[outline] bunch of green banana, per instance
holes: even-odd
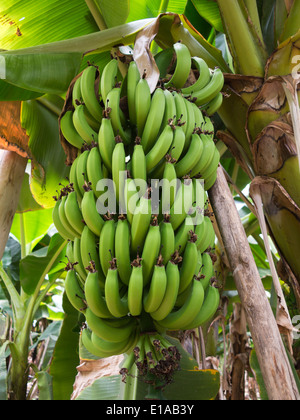
[[[210,252],[214,248],[215,236],[213,225],[204,208],[207,198],[206,191],[211,188],[216,179],[220,156],[213,139],[214,128],[209,116],[215,113],[222,104],[223,75],[219,69],[211,70],[203,59],[192,56],[184,44],[179,42],[174,45],[174,72],[151,93],[145,72],[141,74],[135,62],[129,64],[127,77],[122,79],[118,70],[118,61],[113,59],[101,70],[90,64],[75,80],[71,90],[72,100],[59,120],[62,137],[73,147],[79,150],[70,170],[69,183],[58,192],[53,212],[53,221],[57,230],[68,243],[66,250],[68,262],[65,285],[67,297],[76,310],[85,316],[86,323],[81,332],[81,343],[88,352],[99,358],[128,353],[121,371],[125,379],[135,364],[141,376],[154,375],[162,381],[169,382],[180,361],[180,354],[164,334],[170,330],[194,329],[208,321],[218,309],[220,298],[218,289],[213,285],[214,267]],[[115,188],[104,191],[101,181],[111,180]],[[189,82],[192,73],[198,79],[191,86]],[[116,202],[112,209],[107,203],[111,200]]]

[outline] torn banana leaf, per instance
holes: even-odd
[[[276,179],[268,178],[270,177],[257,177],[252,181],[251,188],[257,185],[260,189],[266,218],[271,231],[271,234],[279,253],[283,257],[290,267],[300,283],[300,262],[299,258],[300,248],[300,209],[291,197]]]

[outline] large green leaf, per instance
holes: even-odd
[[[118,26],[125,23],[127,19],[129,13],[130,5],[130,0],[124,0],[120,2],[116,5],[116,3],[109,0],[92,0],[99,8],[107,27],[109,28],[113,27]]]
[[[7,400],[7,378],[6,359],[6,350],[8,342],[4,342],[3,345],[0,341],[0,401],[4,401]]]
[[[0,48],[8,50],[28,47],[73,38],[75,34],[79,36],[98,31],[98,28],[90,13],[85,1],[81,0],[46,0],[48,1],[32,0],[1,0],[0,27]]]
[[[46,208],[52,208],[54,204],[53,196],[56,196],[56,191],[59,187],[59,183],[66,179],[69,173],[69,169],[65,164],[66,157],[60,142],[59,131],[58,116],[39,102],[35,101],[27,101],[22,104],[21,122],[29,137],[29,146],[33,157],[30,186],[33,195],[38,204]]]
[[[186,8],[187,0],[169,0],[165,1],[161,0],[147,0],[143,1],[137,0],[130,0],[130,12],[128,17],[127,22],[134,21],[143,18],[156,17],[162,12],[175,13],[179,14],[183,14]]]
[[[25,101],[30,99],[34,99],[38,97],[43,96],[43,93],[35,92],[29,90],[23,89],[13,85],[2,79],[0,81],[0,100],[11,101]]]
[[[216,30],[220,32],[224,32],[222,21],[217,3],[213,1],[203,0],[191,0],[194,5],[200,16],[201,16],[211,24]]]
[[[16,213],[12,224],[11,233],[17,238],[20,243],[23,242],[26,246],[26,250],[29,254],[33,248],[39,241],[49,230],[49,229],[53,223],[52,216],[52,209],[45,209],[32,212],[28,212],[21,214]]]
[[[59,234],[55,234],[52,238],[49,246],[41,249],[29,255],[20,261],[20,279],[23,290],[29,295],[33,294],[40,280],[41,280],[44,275],[46,281],[46,276],[49,272],[65,255],[64,249],[60,250],[65,243]]]
[[[54,351],[49,373],[52,377],[53,383],[53,396],[54,400],[69,400],[73,390],[73,386],[77,372],[76,368],[79,364],[78,348],[79,344],[79,336],[77,331],[76,333],[76,326],[78,323],[78,312],[72,307],[64,293],[63,303],[63,307],[65,315],[62,327]]]
[[[23,89],[31,91],[38,92],[40,97],[40,92],[55,94],[61,94],[67,91],[68,87],[72,80],[77,74],[79,69],[82,57],[82,53],[63,53],[37,54],[20,55],[16,52],[15,54],[2,55],[2,61],[5,66],[5,80],[9,83]],[[6,99],[1,93],[2,100]]]

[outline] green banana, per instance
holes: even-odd
[[[180,42],[176,42],[173,46],[176,56],[176,63],[175,70],[171,78],[165,85],[166,88],[173,87],[179,89],[183,88],[189,76],[191,68],[191,55],[189,50],[186,45]]]
[[[187,102],[185,98],[179,93],[175,91],[176,92],[172,92],[174,99],[176,107],[176,112],[177,124],[181,126],[182,126],[184,132],[186,135],[188,124],[188,117]],[[187,141],[186,142],[188,145]]]
[[[81,90],[81,82],[82,72],[80,76],[80,77],[77,78],[75,83],[73,87],[72,96],[72,103],[75,110],[79,105],[84,105],[84,103]],[[98,132],[100,126],[100,122],[95,120],[89,112],[86,106],[84,106],[84,112],[86,120],[90,126],[94,131]]]
[[[214,268],[212,259],[209,253],[203,253],[202,258],[202,262],[203,264],[201,270],[199,274],[199,278],[202,283],[204,290],[206,291],[210,283],[211,278],[214,276]]]
[[[203,151],[203,143],[201,137],[197,133],[193,133],[191,140],[190,145],[185,156],[180,160],[176,163],[175,167],[177,175],[180,178],[191,173],[193,169],[198,163]]]
[[[80,105],[75,108],[75,110],[73,114],[73,123],[75,128],[80,136],[87,144],[91,144],[91,143],[96,141],[98,136],[97,132],[90,126],[86,118],[85,111],[85,105]]]
[[[143,295],[144,287],[143,272],[143,268],[141,263],[141,259],[139,257],[132,262],[132,270],[129,282],[128,289],[128,305],[130,314],[135,317],[141,315],[143,307]]]
[[[84,288],[85,288],[85,298],[88,306],[93,313],[97,316],[104,319],[108,318],[112,318],[112,315],[108,309],[107,304],[105,298],[104,291],[105,283],[103,283],[101,277],[99,278],[98,271],[90,271],[87,276]]]
[[[166,318],[170,314],[173,309],[175,305],[178,294],[180,281],[180,275],[178,265],[178,261],[176,258],[172,258],[168,263],[166,267],[167,284],[166,288],[166,292],[163,299],[161,304],[155,312],[151,312],[150,314],[153,319],[157,321],[160,321]]]
[[[158,322],[160,326],[169,330],[185,330],[187,325],[189,325],[194,320],[203,304],[204,298],[204,291],[203,287],[201,283],[198,279],[194,278],[191,290],[189,295],[183,306],[179,309],[175,311],[170,313],[166,318]]]
[[[123,112],[120,107],[121,93],[121,87],[115,87],[108,93],[106,102],[107,104],[106,112],[109,112],[109,116],[110,116],[115,136],[119,135],[122,139],[125,145],[131,144],[131,131],[129,127],[123,127],[122,122],[125,118]]]
[[[144,287],[150,282],[153,273],[153,269],[159,255],[161,245],[161,241],[160,228],[156,216],[154,216],[152,220],[144,243],[142,255],[142,263],[143,271]]]
[[[133,332],[135,326],[135,322],[131,321],[125,324],[120,327],[116,327],[113,323],[98,317],[92,312],[90,308],[88,308],[85,314],[87,323],[90,329],[99,337],[107,341],[116,343],[125,340],[129,338]]]
[[[60,120],[60,128],[63,135],[67,142],[71,144],[73,146],[79,149],[83,146],[84,142],[84,141],[78,133],[74,126],[73,119],[73,112],[71,111],[67,111],[62,117]]]
[[[83,219],[86,224],[91,231],[98,237],[100,237],[102,229],[105,223],[103,219],[97,210],[96,201],[94,193],[91,189],[87,188],[82,200],[81,208]]]
[[[170,222],[170,218],[169,215],[165,215],[164,220],[160,223],[161,245],[161,253],[163,260],[164,264],[167,265],[171,257],[175,251],[175,234],[172,226]]]
[[[173,121],[176,119],[177,111],[174,97],[170,91],[166,89],[166,90],[163,91],[165,96],[165,110],[163,118],[161,125],[161,130],[168,124],[170,120]]]
[[[141,197],[133,215],[131,229],[131,252],[136,255],[139,249],[142,250],[149,228],[150,223],[152,214],[151,207],[151,200],[148,196],[148,192],[147,194]]]
[[[189,215],[188,215],[175,234],[175,250],[179,251],[180,254],[183,254],[185,250],[189,237],[189,233],[194,233],[193,218]]]
[[[187,120],[186,133],[186,137],[185,150],[187,150],[190,144],[192,135],[194,132],[196,128],[196,120],[194,108],[195,104],[186,99],[185,101],[187,110],[188,117]]]
[[[205,172],[210,165],[214,156],[214,154],[216,147],[214,142],[207,136],[201,135],[201,137],[203,144],[203,149],[202,154],[197,164],[193,168],[191,173],[191,177],[200,176]]]
[[[155,144],[150,151],[146,154],[146,158],[147,172],[149,173],[165,156],[168,152],[173,142],[174,136],[174,127],[172,123],[168,123],[165,127]]]
[[[97,238],[94,234],[89,228],[88,226],[85,226],[82,233],[80,244],[80,249],[82,262],[85,269],[87,270],[90,265],[92,261],[96,270],[100,273],[101,269],[97,247],[97,242],[98,242]]]
[[[195,228],[195,233],[197,236],[197,240],[196,245],[197,243],[197,248],[200,252],[203,248],[203,245],[202,245],[206,238],[208,227],[208,223],[205,222],[205,217],[203,214],[199,214],[197,220],[197,222]],[[206,250],[202,251],[203,252]]]
[[[95,86],[95,81],[97,77],[98,71],[96,67],[90,64],[83,72],[81,78],[81,91],[83,100],[87,109],[93,118],[97,121],[101,122],[102,118],[102,114],[103,110],[100,104],[100,99],[98,93],[96,97]]]
[[[207,86],[211,79],[211,73],[209,68],[207,64],[202,58],[198,57],[192,57],[192,63],[194,63],[198,72],[199,72],[199,76],[196,82],[190,86],[181,89],[181,92],[186,95],[195,92],[201,91],[205,86]]]
[[[87,160],[87,178],[90,183],[91,183],[91,187],[94,193],[96,198],[97,198],[101,195],[99,191],[97,191],[97,186],[99,181],[103,179],[102,159],[98,148],[98,144],[95,144],[95,147],[92,147]]]
[[[151,94],[149,85],[145,77],[141,77],[136,86],[135,97],[136,116],[136,120],[137,132],[138,136],[142,138],[142,136],[148,116],[151,106]]]
[[[124,197],[126,209],[126,215],[130,225],[132,225],[133,217],[136,206],[137,203],[140,195],[135,183],[134,179],[128,177],[125,182]]]
[[[144,148],[141,143],[141,140],[138,136],[135,141],[135,144],[132,156],[132,160],[131,167],[133,178],[139,182],[140,191],[140,195],[144,195],[146,193],[147,187],[147,171],[146,158],[144,150]]]
[[[214,137],[214,126],[212,122],[212,119],[205,115],[204,116],[204,128],[203,132],[204,134],[209,136],[212,140]]]
[[[183,126],[175,126],[174,137],[171,147],[169,151],[170,156],[175,160],[178,161],[182,155],[185,145],[186,138],[185,137],[185,133],[182,127]]]
[[[170,214],[170,211],[174,203],[178,188],[179,181],[178,181],[177,177],[176,164],[174,160],[172,159],[170,155],[166,155],[166,162],[163,174],[162,184],[161,201],[161,210],[162,214]]]
[[[221,91],[224,85],[224,76],[221,70],[222,69],[217,68],[213,71],[212,72],[212,76],[210,82],[202,89],[196,92],[193,92],[192,96],[196,100],[194,101],[197,106],[201,106],[206,104],[210,102]]]
[[[68,220],[68,221],[74,230],[80,235],[81,235],[84,227],[83,218],[83,216],[78,203],[77,199],[77,195],[75,191],[71,191],[68,195],[66,199],[65,206],[65,213]]]
[[[215,183],[217,179],[218,174],[217,173],[216,171],[215,173],[214,173],[205,180],[205,190],[208,191],[210,190]]]
[[[184,329],[191,330],[197,328],[203,325],[207,322],[213,317],[217,310],[220,302],[220,295],[218,289],[213,286],[209,286],[206,292],[204,302],[201,308],[196,316],[193,321],[189,322]]]
[[[77,184],[82,198],[85,192],[85,191],[84,187],[87,181],[87,163],[90,151],[89,149],[82,151],[81,155],[79,155],[77,164],[76,165],[76,178]]]
[[[157,88],[154,93],[152,97],[150,109],[147,117],[141,139],[141,143],[146,154],[153,147],[156,140],[159,134],[161,127],[165,111],[165,103],[166,101],[164,92],[161,88]]]
[[[173,141],[167,154],[167,155],[162,158],[158,165],[155,166],[154,169],[149,172],[149,178],[154,179],[162,179],[164,176],[164,172],[167,160],[170,159],[174,161],[180,160],[179,159],[182,154],[185,144],[185,134],[181,126],[173,126],[174,134]]]
[[[202,237],[201,241],[197,243],[198,248],[201,253],[205,252],[215,241],[215,232],[211,220],[208,216],[204,216],[203,224],[203,228],[205,232],[205,235],[202,235]],[[195,233],[196,231],[197,233],[197,227],[196,229]]]
[[[72,236],[71,234],[72,238],[70,238],[70,234],[69,233],[65,228],[60,219],[59,212],[59,208],[61,203],[61,199],[60,198],[56,198],[56,202],[52,213],[52,219],[55,227],[60,235],[66,240],[73,240],[74,238],[73,234]]]
[[[101,232],[99,246],[99,253],[102,270],[105,276],[106,276],[110,267],[110,263],[115,253],[115,239],[116,225],[114,219],[108,216],[105,222]]]
[[[136,89],[137,85],[140,79],[140,73],[138,69],[137,65],[135,61],[131,61],[128,68],[127,79],[127,92],[128,108],[130,121],[131,121],[133,125],[136,125],[136,97],[135,99]]]
[[[194,275],[198,277],[199,277],[201,269],[202,269],[203,265],[202,255],[200,251],[197,250],[198,258],[198,259],[195,271],[194,270]]]
[[[79,238],[75,238],[73,245],[73,249],[74,261],[78,263],[74,268],[84,283],[87,277],[87,272],[82,261],[81,252],[81,246],[80,248],[81,239]]]
[[[102,352],[102,351],[95,346],[92,341],[92,332],[86,328],[81,331],[81,335],[80,336],[81,342],[85,349],[92,355],[96,357],[103,358],[108,358],[107,353]]]
[[[73,266],[67,268],[68,270],[65,280],[65,291],[68,298],[73,307],[79,311],[80,312],[85,313],[86,309],[85,296],[79,281],[77,277],[77,274]]]
[[[70,264],[74,266],[75,262],[73,250],[73,242],[69,240],[66,249],[66,257],[69,263]]]
[[[195,211],[193,213],[191,209],[190,215],[196,218],[197,221],[198,214],[199,215],[203,214],[203,210],[207,201],[207,195],[205,192],[203,185],[203,181],[200,179],[193,178],[192,183],[193,181],[193,208]]]
[[[80,189],[78,185],[77,178],[77,166],[81,155],[78,155],[72,164],[71,166],[69,175],[70,185],[75,191],[77,195],[77,199],[80,205],[82,198],[82,194]]]
[[[212,175],[216,173],[220,162],[220,153],[216,147],[215,148],[215,149],[213,157],[211,162],[208,168],[201,174],[203,179],[205,180],[210,178]]]
[[[116,200],[120,207],[123,209],[125,208],[124,190],[125,186],[126,164],[126,154],[124,144],[120,136],[117,136],[115,140],[116,144],[113,152],[112,159],[112,179],[114,183]]]
[[[128,303],[128,295],[122,298],[120,297],[119,280],[119,275],[117,265],[117,260],[113,259],[110,263],[110,267],[107,272],[105,284],[105,297],[108,309],[113,316],[117,318],[121,318],[126,316],[129,312]]]
[[[128,285],[131,275],[132,267],[131,269],[130,248],[130,226],[128,221],[124,215],[120,215],[116,226],[115,241],[115,255],[117,262],[120,279],[125,285]]]
[[[200,129],[205,123],[204,117],[202,113],[202,112],[199,107],[194,104],[196,103],[190,102],[192,106],[193,112],[194,112],[195,124],[196,128]]]
[[[81,104],[82,104],[83,100],[81,90],[81,80],[82,72],[81,74],[76,80],[73,87],[72,96],[72,104],[74,108],[74,109]]]
[[[100,84],[100,93],[104,104],[106,104],[108,93],[115,87],[117,83],[118,65],[118,61],[117,59],[113,59],[108,62],[104,68],[102,72]]]
[[[92,342],[96,348],[100,350],[102,352],[107,354],[107,357],[116,356],[124,353],[124,351],[128,346],[128,339],[116,343],[112,343],[108,341],[104,340],[99,337],[94,333],[92,333],[91,336]]]
[[[223,92],[219,92],[210,102],[202,107],[202,110],[208,115],[206,116],[211,116],[213,115],[219,110],[223,103],[224,97],[222,93]]]
[[[157,259],[157,262],[154,269],[149,288],[145,293],[144,302],[143,300],[144,305],[144,309],[147,313],[151,313],[156,311],[160,306],[164,298],[167,286],[167,280],[166,269],[164,265],[161,256]]]
[[[98,142],[100,154],[104,164],[109,171],[112,172],[112,157],[115,146],[115,136],[112,124],[111,118],[109,117],[109,113],[105,112],[102,121],[98,137]]]
[[[185,220],[193,204],[193,184],[191,179],[186,179],[180,183],[181,185],[178,190],[176,195],[175,200],[170,212],[170,221],[175,232]]]
[[[64,228],[69,235],[69,239],[74,240],[76,236],[77,237],[80,237],[80,235],[77,230],[74,229],[70,223],[66,215],[65,210],[65,204],[67,199],[67,195],[64,195],[61,200],[58,211],[60,220]]]
[[[183,293],[188,287],[191,283],[195,274],[199,259],[198,251],[196,243],[198,237],[193,233],[192,235],[191,233],[183,255],[183,262],[180,271],[180,281],[179,294]]]

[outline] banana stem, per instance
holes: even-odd
[[[244,0],[245,5],[247,10],[249,14],[249,16],[260,39],[263,43],[263,37],[261,25],[257,6],[257,2],[252,0]]]
[[[264,46],[262,46],[261,41],[258,37],[255,38],[249,22],[248,23],[238,0],[217,0],[227,37],[229,41],[234,59],[236,73],[261,77],[264,77],[264,70],[267,58]]]

